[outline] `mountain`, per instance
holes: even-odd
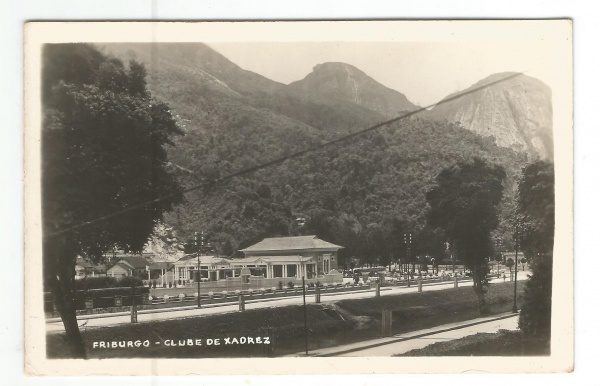
[[[441,121],[458,122],[465,128],[483,136],[493,136],[498,145],[513,148],[520,151],[524,151],[534,157],[538,157],[553,160],[552,104],[551,89],[544,83],[532,77],[520,75],[449,102],[436,105],[426,116]],[[466,89],[458,92],[463,93],[509,76],[514,73],[497,73],[489,76]],[[449,98],[459,93],[454,93],[446,98]]]
[[[330,62],[316,65],[311,73],[301,80],[291,83],[288,88],[305,97],[318,96],[351,102],[382,114],[389,118],[397,116],[403,111],[412,111],[419,108],[413,104],[401,93],[386,87],[376,81],[352,65],[336,62]]]
[[[385,242],[377,240],[386,235],[395,240],[402,229],[417,233],[425,227],[427,206],[424,195],[440,171],[458,161],[468,161],[476,157],[504,166],[509,177],[503,219],[507,220],[516,177],[527,160],[525,153],[497,145],[493,138],[480,136],[456,124],[414,117],[285,162],[186,194],[186,202],[165,217],[165,223],[177,232],[180,240],[189,240],[194,231],[204,231],[207,239],[223,254],[229,255],[266,237],[294,235],[310,232],[328,241],[345,246],[342,255],[349,256],[383,257],[384,252],[374,250]],[[401,94],[382,86],[354,67],[338,63],[320,65],[304,79],[287,86],[245,70],[204,44],[106,44],[103,49],[126,61],[133,59],[146,64],[148,86],[154,97],[168,103],[186,133],[168,151],[170,160],[186,187],[213,180],[325,142],[373,125],[400,111],[417,108]],[[300,230],[295,220],[299,217],[307,218],[306,226]],[[510,233],[510,224],[504,220],[503,231]],[[376,246],[365,252],[366,244]]]
[[[324,136],[329,138],[363,128],[380,121],[385,120],[385,116],[373,110],[343,99],[327,98],[321,95],[305,95],[297,93],[294,89],[242,68],[208,46],[202,43],[167,43],[163,44],[141,43],[110,43],[103,46],[103,50],[125,61],[136,60],[145,64],[148,71],[148,87],[156,98],[167,101],[179,113],[185,114],[184,118],[191,130],[204,126],[215,119],[224,115],[231,119],[234,115],[271,115],[263,125],[276,127],[281,119],[287,122],[292,121],[310,126],[323,132]],[[272,113],[277,114],[277,119]]]

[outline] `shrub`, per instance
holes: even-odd
[[[137,277],[125,276],[120,278],[105,276],[103,277],[87,277],[83,279],[75,281],[75,290],[85,290],[106,288],[131,287],[134,283],[136,287],[140,287],[144,286],[143,280]]]
[[[126,276],[117,280],[117,287],[129,287],[134,286],[138,287],[139,286],[143,286],[143,282],[140,278],[132,276]]]
[[[533,272],[528,279],[525,285],[524,297],[519,318],[519,328],[527,335],[538,337],[544,339],[549,339],[551,330],[551,310],[552,288],[552,256],[544,256],[532,263],[531,267]]]
[[[287,283],[288,288],[290,288],[290,289],[294,288],[294,283],[290,281],[290,282]]]
[[[101,308],[112,307],[114,304],[114,300],[115,296],[121,296],[123,301],[123,306],[130,305],[132,296],[131,287],[116,287],[112,288],[101,288],[85,290],[79,290],[75,291],[74,297],[76,309],[85,309],[85,299],[94,299],[94,308]],[[135,301],[138,305],[142,304],[142,299],[144,295],[149,293],[149,287],[138,287],[135,292],[137,297]]]

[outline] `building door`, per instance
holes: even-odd
[[[323,257],[323,270],[324,274],[325,274],[329,273],[330,269],[330,265],[331,255],[329,254],[324,254]]]

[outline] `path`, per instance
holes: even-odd
[[[389,357],[405,353],[415,349],[420,349],[434,343],[457,339],[480,333],[495,333],[501,329],[512,330],[518,329],[518,314],[504,313],[499,315],[444,325],[397,335],[387,338],[382,338],[339,346],[320,349],[309,351],[309,356],[337,356],[355,357],[384,356]],[[304,351],[290,356],[306,356]]]

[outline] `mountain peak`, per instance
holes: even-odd
[[[379,83],[359,69],[350,64],[339,62],[327,62],[313,66],[313,71],[303,79],[290,84],[288,88],[306,97],[317,96],[338,99],[355,103],[389,117],[397,116],[402,111],[411,111],[419,108],[413,104],[401,93],[386,87]]]
[[[526,152],[532,156],[547,159],[553,159],[552,99],[550,87],[538,79],[525,75],[520,75],[494,84],[454,100],[439,104],[432,109],[429,115],[434,119],[458,122],[465,128],[484,136],[493,136],[499,146],[511,147]],[[451,97],[500,80],[516,73],[512,72],[504,72],[490,75],[462,91],[449,95],[446,99]]]

